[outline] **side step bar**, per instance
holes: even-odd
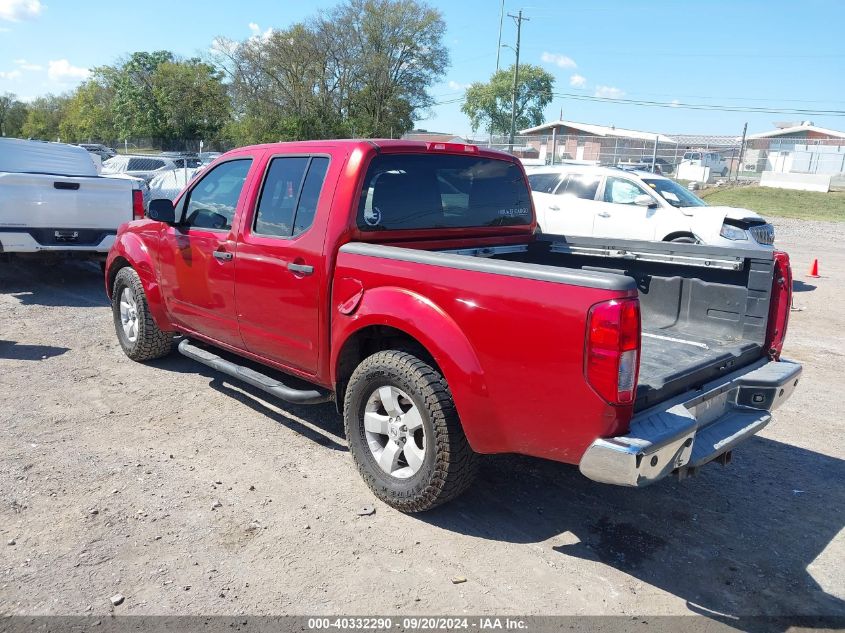
[[[206,350],[192,344],[188,339],[183,339],[178,346],[178,351],[185,356],[206,365],[231,377],[247,383],[285,401],[297,404],[315,404],[328,402],[332,400],[332,393],[315,389],[302,390],[289,387],[271,377],[222,358]]]

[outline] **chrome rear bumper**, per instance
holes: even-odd
[[[694,469],[726,454],[738,444],[763,428],[771,419],[771,411],[787,400],[797,385],[802,371],[801,364],[788,361],[775,362],[762,360],[750,366],[707,384],[701,390],[683,395],[636,415],[632,421],[628,435],[595,440],[587,450],[578,465],[582,474],[595,481],[623,486],[642,487],[660,479],[678,469]]]

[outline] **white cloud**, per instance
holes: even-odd
[[[579,74],[572,74],[569,80],[569,86],[576,88],[582,88],[586,85],[587,81],[585,77]]]
[[[37,18],[46,7],[38,0],[0,0],[0,20],[15,22],[19,22],[23,20]]]
[[[458,91],[465,91],[469,86],[469,84],[465,84],[451,80],[448,82],[448,86],[451,90]]]
[[[66,59],[49,60],[47,74],[49,79],[57,82],[68,83],[86,79],[90,73],[88,69],[74,66]]]
[[[622,90],[616,87],[609,86],[597,85],[594,94],[595,97],[599,97],[612,99],[616,99],[624,97],[626,93]]]
[[[670,106],[673,107],[679,107],[680,105],[680,101],[676,99],[674,99],[670,102]]]
[[[9,72],[0,71],[0,79],[11,80],[15,80],[20,78],[22,73],[18,70],[7,71]]]
[[[29,62],[25,59],[17,59],[13,61],[21,70],[26,71],[39,71],[43,70],[43,66],[38,64],[34,64]]]
[[[576,62],[571,58],[565,55],[547,52],[543,52],[540,60],[546,63],[554,64],[561,68],[576,68],[577,66]]]
[[[271,36],[273,32],[273,28],[271,26],[262,33],[259,25],[254,22],[249,22],[248,27],[252,34],[250,39],[254,39],[267,40]]]

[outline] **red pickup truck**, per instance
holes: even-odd
[[[684,477],[713,459],[727,464],[734,446],[761,429],[798,383],[801,365],[779,359],[791,302],[791,274],[787,254],[683,244],[567,238],[539,234],[524,169],[512,156],[467,145],[385,140],[345,140],[271,144],[236,149],[219,158],[174,201],[152,200],[146,219],[123,224],[107,260],[106,281],[119,342],[130,359],[147,362],[173,350],[292,403],[337,402],[356,467],[378,498],[405,512],[422,511],[455,497],[470,485],[480,453],[514,452],[578,465],[584,475],[599,482],[640,487],[674,472]]]

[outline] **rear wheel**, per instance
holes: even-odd
[[[122,348],[128,357],[136,361],[147,361],[165,356],[172,351],[173,341],[173,333],[160,330],[152,318],[142,284],[136,271],[130,267],[124,267],[116,275],[112,292],[112,309],[116,332]]]
[[[365,482],[382,501],[403,512],[418,512],[430,509],[460,495],[472,482],[477,470],[477,455],[472,451],[464,434],[447,385],[438,371],[412,354],[403,351],[391,350],[376,353],[363,361],[353,373],[347,386],[344,407],[344,421],[347,438],[354,461]]]

